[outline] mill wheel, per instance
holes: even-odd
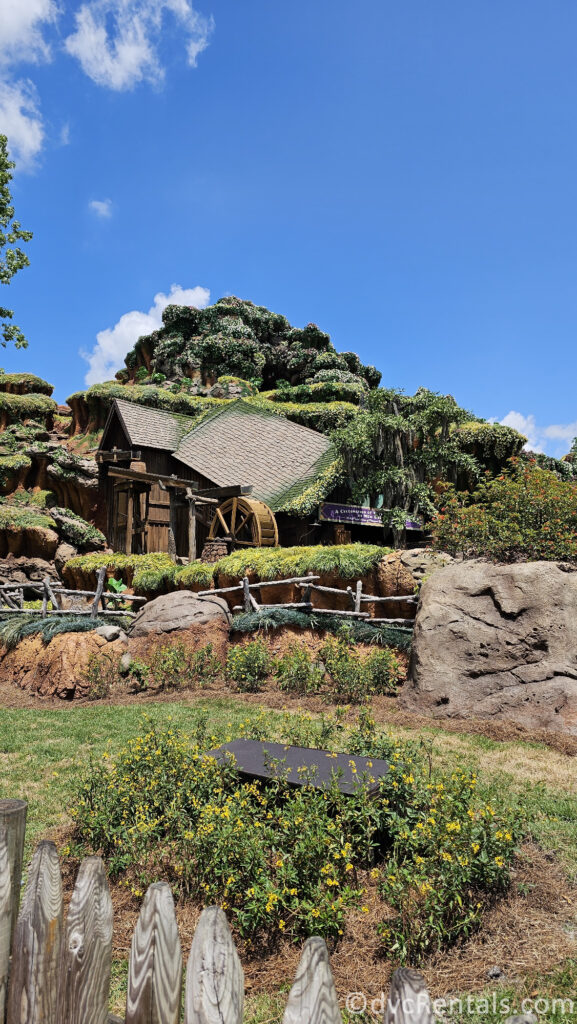
[[[256,499],[240,497],[235,497],[224,500],[217,508],[210,527],[209,539],[213,540],[223,536],[232,538],[233,546],[252,546],[257,547],[278,545],[278,529],[273,512],[265,503]]]

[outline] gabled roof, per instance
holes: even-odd
[[[160,449],[172,452],[177,448],[183,436],[190,430],[194,423],[194,418],[174,413],[153,409],[128,401],[116,398],[111,411],[111,416],[116,410],[131,444]]]
[[[299,485],[304,486],[326,466],[331,444],[326,436],[308,428],[294,423],[278,415],[239,399],[210,416],[186,435],[173,453],[174,457],[220,486],[235,484],[253,485],[252,495],[267,503],[273,510],[279,506],[285,493]]]

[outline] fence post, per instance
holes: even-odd
[[[398,968],[393,975],[387,1005],[384,1016],[384,1024],[433,1024],[434,1018],[430,999],[424,978],[419,972],[409,968]]]
[[[4,1022],[8,980],[11,943],[11,925],[12,891],[9,856],[6,829],[1,827],[0,832],[0,1022]]]
[[[56,848],[53,842],[43,840],[37,847],[30,866],[27,884],[14,936],[8,998],[7,1024],[20,1024],[24,1019],[27,1024],[56,1024],[59,970],[62,935],[62,889],[60,867]],[[23,1006],[27,1010],[23,1017]]]
[[[179,1024],[182,978],[182,955],[172,895],[168,883],[162,882],[151,885],[147,891],[133,936],[130,955],[125,1024]]]
[[[342,1019],[325,941],[319,937],[311,937],[305,942],[293,985],[290,991],[282,1024],[341,1024]]]
[[[242,581],[243,597],[244,611],[248,613],[253,610],[251,600],[248,577],[244,576]]]
[[[6,831],[6,836],[11,882],[10,941],[11,945],[19,909],[26,822],[28,804],[24,801],[16,799],[1,799],[0,804],[0,833],[3,827]]]
[[[312,613],[312,589],[310,583],[304,587],[302,595],[302,601],[308,603],[308,608],[305,609],[305,612]],[[309,576],[313,576],[312,571],[307,574]]]
[[[97,857],[89,857],[82,862],[68,911],[61,967],[58,1020],[67,1024],[107,1024],[111,961],[113,912],[110,894],[102,860]]]
[[[220,908],[213,906],[203,910],[196,929],[189,957],[186,976],[184,1024],[242,1024],[244,1000],[244,975],[225,914]]]
[[[362,580],[358,580],[356,586],[356,590],[354,606],[354,611],[357,613],[361,611],[362,587]]]
[[[97,585],[93,602],[92,603],[90,617],[92,618],[96,618],[98,613],[98,607],[103,594],[107,570],[106,567],[102,567],[98,572]]]

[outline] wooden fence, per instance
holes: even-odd
[[[0,800],[0,1024],[123,1024],[122,1019],[108,1014],[114,913],[102,859],[91,856],[82,862],[64,921],[60,865],[54,842],[41,841],[32,857],[22,904],[18,913],[26,812],[25,801]],[[164,881],[150,886],[143,901],[130,951],[124,1024],[178,1024],[181,1018],[183,958],[170,887]],[[184,985],[184,1024],[243,1024],[244,974],[224,912],[216,906],[202,911],[189,954]],[[307,939],[284,1012],[283,1024],[341,1024],[342,1019],[325,942],[317,936]],[[408,969],[399,969],[393,977],[383,1024],[433,1024],[431,1004],[422,975]]]
[[[147,598],[106,591],[105,586],[107,570],[103,568],[98,572],[96,591],[83,591],[67,589],[58,584],[52,584],[48,578],[44,578],[40,584],[8,584],[0,585],[0,615],[25,615],[45,617],[49,614],[81,616],[85,615],[95,619],[99,614],[108,617],[123,616],[134,617],[135,613],[130,610],[119,610],[115,607],[110,608],[109,604],[127,603],[132,604],[144,603]],[[42,598],[42,605],[40,609],[24,609],[24,592],[34,592]],[[52,611],[48,611],[48,603],[52,603]],[[68,603],[69,607],[64,607],[64,601]]]
[[[364,593],[362,580],[357,581],[355,589],[348,585],[346,589],[317,585],[321,576],[310,574],[304,577],[299,577],[251,583],[246,575],[240,583],[234,586],[199,592],[199,596],[207,596],[240,592],[243,598],[243,603],[234,607],[233,612],[258,612],[279,607],[291,608],[315,615],[336,615],[368,620],[375,623],[410,627],[414,625],[414,618],[377,618],[362,610],[362,604],[386,604],[399,602],[417,605],[419,595],[403,595],[383,596]],[[298,602],[277,604],[258,603],[252,592],[263,587],[285,585],[296,586],[302,590],[302,600]],[[315,592],[333,594],[348,598],[351,606],[349,610],[319,608],[312,605],[311,594]]]

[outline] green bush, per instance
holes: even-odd
[[[293,649],[285,653],[277,662],[275,670],[278,681],[279,688],[285,691],[304,695],[318,692],[322,685],[324,677],[323,669],[313,659],[307,647],[297,646]]]
[[[86,698],[92,702],[109,696],[114,685],[120,681],[118,663],[108,658],[94,653],[89,656],[87,665],[82,675],[82,679],[86,692]]]
[[[26,394],[22,395],[3,392],[0,391],[0,413],[6,413],[10,422],[32,419],[44,422],[53,417],[57,407],[56,402],[45,394]]]
[[[226,665],[226,677],[235,683],[238,690],[242,692],[256,692],[261,689],[262,682],[272,670],[274,666],[273,658],[265,641],[259,638],[244,644],[233,645],[229,649]]]
[[[282,761],[274,783],[241,782],[232,764],[221,765],[200,752],[231,738],[230,733],[206,734],[206,717],[200,720],[195,737],[159,730],[151,723],[112,760],[93,766],[79,783],[74,818],[78,854],[101,852],[113,879],[122,878],[138,899],[149,883],[167,877],[177,897],[223,908],[240,934],[254,941],[270,941],[281,932],[295,939],[314,934],[339,939],[350,909],[369,912],[368,873],[391,911],[379,928],[387,956],[417,966],[425,955],[465,938],[480,923],[484,909],[507,888],[519,829],[514,814],[501,814],[477,794],[476,779],[466,772],[449,775],[431,767],[424,752],[379,731],[366,712],[348,735],[339,720],[288,717],[276,739],[292,744],[325,748],[329,743],[348,753],[385,758],[392,767],[373,796],[361,785],[353,796],[344,796],[335,785],[326,793],[309,783],[294,790],[282,780]],[[260,740],[270,737],[270,725],[264,715],[240,724],[239,735]]]
[[[506,472],[484,483],[470,496],[447,487],[440,512],[433,524],[433,545],[454,555],[461,554],[466,557],[488,557],[496,561],[509,562],[520,560],[558,560],[575,561],[577,557],[577,482],[561,481],[555,473],[539,468],[536,464],[512,459]]]
[[[149,684],[160,690],[179,689],[201,686],[214,679],[224,669],[214,650],[213,645],[209,643],[195,650],[190,650],[182,641],[163,645],[155,649],[150,660],[149,669]]]
[[[343,629],[340,636],[328,636],[320,651],[320,656],[324,663],[331,683],[329,693],[330,697],[337,702],[361,703],[374,694],[394,693],[401,676],[400,665],[394,653],[387,649],[373,651],[366,659],[362,658],[358,649],[351,646],[349,630]]]
[[[168,554],[162,553],[154,553],[143,555],[128,555],[120,553],[109,554],[103,553],[94,553],[86,555],[76,556],[67,562],[64,571],[65,578],[71,576],[71,570],[77,569],[95,577],[103,566],[130,586],[133,580],[135,588],[139,586],[141,574],[149,571],[168,570],[174,571],[175,567]]]

